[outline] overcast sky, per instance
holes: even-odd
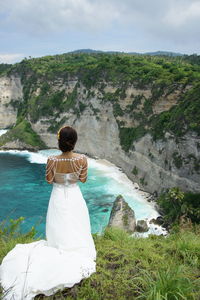
[[[30,56],[35,57],[53,54],[65,53],[74,50],[88,48],[99,50],[109,50],[129,52],[144,52],[162,50],[185,53],[190,54],[195,53],[200,54],[200,0],[0,0],[0,62],[6,62],[10,63],[15,62]]]

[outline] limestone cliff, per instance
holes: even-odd
[[[16,104],[19,105],[19,102],[21,102],[23,97],[21,81],[19,77],[14,76],[6,77],[8,76],[4,76],[0,78],[0,128],[5,128],[13,126],[16,122],[17,116],[17,109]]]
[[[166,123],[167,113],[182,104],[192,88],[192,84],[174,84],[161,89],[159,85],[156,91],[154,84],[138,85],[137,81],[117,83],[102,79],[89,86],[76,74],[65,77],[58,75],[45,80],[39,76],[36,78],[34,73],[29,70],[22,76],[19,70],[0,78],[0,110],[1,114],[0,121],[0,129],[12,127],[16,120],[18,112],[17,126],[21,128],[28,128],[27,124],[22,126],[23,117],[31,125],[31,129],[36,133],[35,141],[38,143],[40,137],[39,147],[45,144],[50,148],[57,148],[56,131],[65,124],[69,124],[77,129],[79,136],[76,150],[95,156],[107,159],[123,169],[127,175],[143,189],[151,193],[156,192],[160,193],[163,189],[171,187],[178,186],[185,191],[200,192],[200,155],[199,151],[200,145],[200,137],[196,131],[191,129],[183,131],[185,125],[177,129],[182,134],[176,135],[176,126],[175,121]],[[19,137],[11,141],[6,136],[0,142],[2,148],[20,148],[24,141],[20,141]],[[196,126],[195,119],[191,126]],[[33,149],[33,144],[26,147]],[[27,129],[30,135],[30,128]]]

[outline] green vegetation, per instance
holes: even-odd
[[[115,117],[119,116],[123,116],[124,114],[124,113],[119,104],[120,103],[114,103],[113,106],[113,113]]]
[[[53,120],[52,119],[51,124],[48,128],[48,130],[47,128],[48,132],[54,133],[58,133],[56,132],[63,126],[67,119],[68,118],[64,117],[58,122],[55,121],[57,120]]]
[[[86,108],[88,106],[82,102],[79,102],[79,108],[81,114]]]
[[[122,127],[120,129],[120,133],[119,135],[122,147],[125,151],[128,151],[130,148],[134,140],[136,140],[142,137],[146,132],[146,131],[142,125],[139,126],[135,128],[134,127],[130,128]]]
[[[196,84],[193,88],[189,89],[185,94],[182,94],[177,105],[173,106],[169,111],[162,112],[161,114],[152,116],[150,120],[151,132],[155,138],[153,139],[163,138],[165,132],[170,132],[177,137],[183,136],[187,131],[195,131],[200,136],[200,96],[199,98],[200,90],[200,84]]]
[[[128,222],[128,215],[131,209],[128,204],[128,203],[125,202],[123,208],[123,218],[122,216],[123,223],[125,227],[129,225]],[[119,197],[123,197],[121,195],[116,198],[117,199]]]
[[[125,151],[128,151],[132,145],[133,142],[143,136],[145,133],[150,132],[154,139],[155,140],[159,139],[163,139],[166,132],[170,133],[177,138],[181,137],[189,131],[193,131],[200,135],[200,96],[199,98],[200,90],[200,83],[194,83],[196,84],[187,91],[181,95],[178,101],[177,105],[175,105],[169,110],[163,112],[159,114],[153,114],[152,110],[152,106],[153,102],[149,100],[151,99],[145,100],[143,110],[143,116],[140,111],[140,117],[138,118],[134,112],[133,117],[140,121],[140,126],[133,128],[120,128],[121,133],[120,135],[120,139],[122,146]],[[179,157],[179,161],[177,164],[178,168],[181,166],[181,160]],[[177,163],[178,159],[178,158],[174,159]],[[137,131],[137,134],[134,133]]]
[[[145,181],[145,175],[143,178],[142,176],[139,180],[141,184],[141,185],[145,186],[149,184]]]
[[[12,65],[10,64],[6,64],[2,63],[1,65],[0,63],[0,75],[2,75],[6,74],[6,72],[10,69]]]
[[[130,112],[138,107],[138,105],[142,104],[141,103],[141,99],[142,100],[144,96],[142,95],[139,95],[131,97],[133,98],[133,100],[131,104],[126,106],[126,112]]]
[[[66,112],[67,111],[71,108],[74,108],[76,103],[77,95],[77,86],[76,86],[71,93],[68,94],[67,98],[63,103],[63,108]]]
[[[34,132],[30,124],[26,119],[19,121],[17,125],[11,129],[5,134],[0,137],[0,146],[2,146],[8,142],[10,141],[14,141],[19,140],[19,141],[24,143],[29,146],[40,149],[41,148],[45,149],[46,147],[45,143],[42,141],[35,131]]]
[[[132,171],[132,174],[136,175],[134,176],[138,175],[138,169],[135,165]]]
[[[52,116],[54,115],[56,111],[62,111],[63,107],[63,100],[65,95],[65,91],[64,90],[56,92],[47,94],[43,94],[43,91],[40,92],[42,93],[38,96],[33,96],[28,102],[28,107],[27,112],[30,116],[32,121],[35,122],[40,118],[43,117],[47,117]]]
[[[176,167],[177,169],[178,167],[178,169],[182,167],[182,159],[181,155],[177,152],[174,152],[172,156],[173,157],[173,161]]]
[[[123,120],[118,120],[118,124],[120,133],[120,141],[124,150],[128,152],[131,147],[133,147],[133,142],[140,138],[147,132],[151,133],[154,139],[164,139],[166,131],[178,138],[182,136],[189,131],[195,131],[199,136],[200,132],[200,86],[199,82],[200,76],[200,57],[194,55],[173,57],[123,54],[91,53],[69,53],[65,54],[38,58],[25,59],[21,62],[13,65],[0,66],[0,74],[1,69],[9,75],[17,74],[21,77],[23,85],[24,100],[22,104],[17,107],[17,103],[13,102],[13,106],[18,109],[18,116],[22,119],[30,119],[34,122],[43,117],[53,117],[56,113],[58,117],[62,113],[71,110],[78,118],[89,103],[83,100],[88,100],[95,96],[94,87],[98,90],[97,97],[101,103],[110,102],[113,106],[113,112],[115,117],[119,119],[123,117],[135,120],[137,125],[133,128],[123,123]],[[173,106],[167,111],[156,114],[153,113],[153,106],[159,102],[161,97],[163,98],[179,89],[181,95],[177,97],[177,104]],[[130,86],[141,90],[139,95],[131,95],[132,101],[124,108],[121,104],[127,96],[127,90]],[[77,80],[76,86],[69,92],[65,88],[71,80]],[[106,92],[105,89],[108,84],[117,90],[114,92]],[[141,92],[149,89],[149,97]],[[84,86],[82,98],[79,98],[80,91]]]
[[[102,235],[93,234],[95,244],[97,252],[96,271],[89,278],[84,279],[73,287],[64,289],[62,292],[58,292],[53,296],[48,297],[40,295],[35,298],[38,299],[93,300],[130,300],[134,299],[147,300],[178,300],[176,299],[198,300],[200,291],[200,273],[199,269],[200,265],[199,261],[200,257],[200,230],[197,226],[192,229],[183,229],[166,237],[160,236],[151,236],[147,238],[134,238],[125,232],[117,228],[106,227]],[[14,220],[9,230],[2,229],[2,223],[0,227],[1,234],[0,237],[0,260],[18,243],[28,243],[34,240],[34,228],[28,234],[21,234],[17,227],[22,220]]]
[[[182,218],[191,220],[191,222],[199,224],[200,222],[200,194],[195,194],[187,192],[187,193],[182,192],[178,187],[175,187],[170,189],[162,194],[160,196],[157,200],[158,203],[163,211],[166,223],[170,224],[175,223],[179,223]]]

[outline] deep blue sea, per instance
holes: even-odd
[[[16,151],[0,151],[0,221],[11,218],[15,219],[21,216],[25,217],[22,226],[22,231],[26,231],[35,226],[39,236],[45,237],[45,226],[48,203],[52,187],[45,180],[45,166],[48,155],[59,154],[59,150],[43,150],[36,153],[25,151]],[[117,195],[122,194],[127,202],[135,210],[136,219],[149,219],[159,216],[153,204],[148,202],[140,195],[131,182],[117,167],[104,160],[100,160],[88,159],[89,167],[89,175],[86,183],[79,183],[82,192],[88,208],[90,216],[91,227],[92,233],[101,233],[103,229],[108,223],[109,218],[113,203]]]

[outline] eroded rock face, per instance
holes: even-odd
[[[98,87],[92,87],[89,92],[81,83],[77,89],[77,97],[75,101],[84,103],[85,109],[78,115],[72,108],[49,116],[43,116],[35,122],[29,120],[33,129],[41,138],[49,148],[57,148],[57,140],[56,133],[52,133],[49,129],[50,125],[58,123],[65,117],[65,125],[73,126],[78,131],[78,140],[75,150],[85,153],[89,155],[107,159],[122,169],[133,182],[137,183],[139,188],[148,192],[158,194],[167,188],[178,186],[184,191],[200,192],[200,138],[192,132],[188,133],[184,136],[177,140],[173,135],[166,133],[164,140],[153,141],[152,136],[147,134],[133,143],[128,153],[124,151],[120,143],[118,122],[124,122],[125,127],[137,126],[137,119],[126,113],[120,116],[115,114],[112,101],[103,101],[103,95],[101,91]],[[22,86],[19,78],[14,76],[9,78],[5,77],[0,77],[0,129],[12,126],[16,122],[17,111],[11,103],[17,104],[23,99]],[[130,85],[127,87],[124,99],[119,100],[119,105],[124,112],[133,102],[134,97],[141,97],[140,102],[134,108],[138,113],[143,110],[145,100],[152,98],[151,88],[140,89]],[[180,90],[175,90],[171,94],[159,99],[154,103],[153,110],[155,114],[167,110],[176,103],[180,94]],[[55,91],[65,90],[66,94],[71,93],[78,82],[78,78],[72,78],[64,83],[59,77],[56,81],[51,83]],[[117,89],[110,83],[105,83],[104,93],[114,93]],[[4,146],[12,148],[17,148],[19,144],[14,142]],[[40,86],[35,92],[36,97],[40,92]]]
[[[22,85],[21,82],[20,78],[15,76],[10,76],[12,77],[0,77],[0,129],[2,129],[10,127],[14,125],[16,121],[17,115],[17,109],[19,105],[19,104],[23,99]]]
[[[113,205],[108,225],[109,226],[117,227],[122,229],[129,233],[133,233],[135,231],[136,223],[135,214],[134,212],[125,201],[123,197],[120,195],[119,195],[114,202]]]

